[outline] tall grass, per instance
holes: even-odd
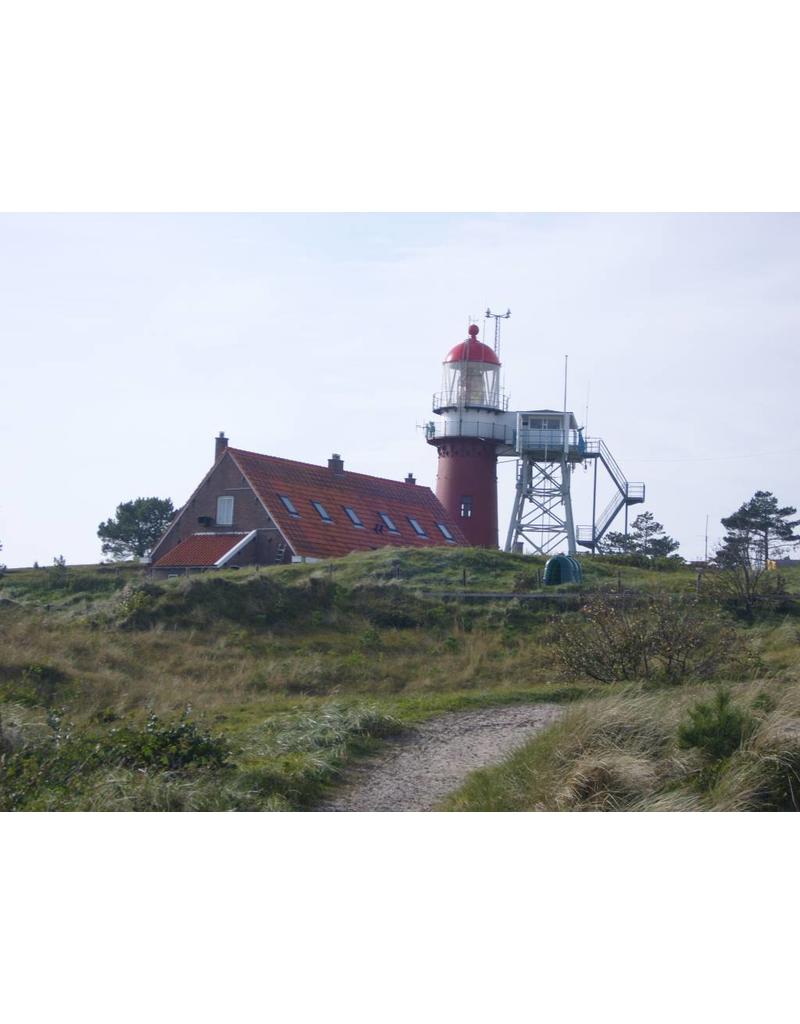
[[[692,721],[691,712],[704,702],[712,707],[717,688],[701,685],[649,694],[634,688],[569,709],[562,720],[498,766],[475,772],[448,802],[447,809],[458,810],[800,810],[800,683],[784,680],[733,684],[730,688],[732,705],[753,727],[741,730],[741,743],[734,749],[710,754],[680,744],[681,725]]]
[[[562,670],[553,641],[552,611],[523,601],[471,604],[424,595],[423,591],[468,589],[519,591],[535,584],[531,560],[494,551],[375,551],[332,563],[215,574],[153,584],[136,569],[101,574],[71,569],[57,577],[42,569],[0,579],[0,728],[3,757],[51,743],[56,718],[77,737],[91,737],[104,748],[113,730],[142,730],[153,713],[167,726],[179,721],[188,706],[199,732],[223,736],[231,753],[225,765],[159,771],[108,758],[96,760],[66,788],[43,784],[26,804],[42,808],[145,809],[282,809],[311,806],[348,762],[403,726],[440,711],[512,701],[565,700],[590,693],[590,686]],[[769,700],[758,708],[759,727],[741,758],[737,752],[704,790],[694,785],[703,769],[697,752],[678,749],[675,738],[687,705],[708,691],[683,689],[668,694],[610,685],[606,696],[572,708],[566,718],[501,769],[503,784],[490,774],[471,781],[483,791],[463,806],[631,809],[654,807],[791,803],[794,786],[784,767],[791,762],[793,712],[785,700],[787,682],[799,683],[796,620],[786,617],[758,623],[747,631],[761,659]],[[621,571],[624,585],[683,587],[694,582],[691,572],[659,573],[598,563],[587,565],[587,585],[613,589]]]

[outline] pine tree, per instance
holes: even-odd
[[[777,499],[771,492],[757,491],[750,500],[742,504],[738,510],[720,521],[727,532],[722,549],[723,559],[742,559],[747,557],[750,561],[767,565],[769,558],[787,547],[800,542],[800,536],[793,531],[800,523],[800,519],[791,520],[798,510],[791,506],[779,507]]]
[[[614,554],[637,554],[652,558],[667,557],[678,549],[679,543],[671,537],[665,534],[663,525],[655,520],[652,512],[645,512],[636,517],[632,523],[628,534],[621,532],[609,532],[601,543],[600,549],[603,553]]]
[[[117,508],[115,518],[100,524],[97,533],[103,542],[102,549],[103,554],[111,554],[115,559],[140,558],[149,552],[161,536],[174,515],[175,511],[171,500],[152,497],[137,499],[122,503]]]

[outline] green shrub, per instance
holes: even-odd
[[[552,635],[561,663],[570,671],[602,682],[648,680],[675,684],[691,679],[707,679],[724,670],[728,675],[740,675],[748,664],[748,650],[743,638],[721,614],[711,612],[696,600],[652,595],[645,600],[634,601],[611,595],[600,595],[588,600],[578,616],[566,616],[555,622]]]
[[[380,649],[382,645],[382,638],[380,632],[374,628],[368,628],[359,636],[359,645],[363,651],[372,651]]]
[[[5,665],[0,670],[0,701],[15,703],[30,707],[51,707],[57,698],[64,698],[70,687],[70,678],[68,674],[54,666],[42,663],[28,665]]]
[[[732,703],[731,696],[727,690],[719,688],[711,702],[699,702],[688,710],[688,720],[680,724],[678,731],[678,744],[683,749],[698,749],[708,761],[715,762],[728,757],[735,752],[752,733],[756,723],[752,716]]]
[[[88,783],[98,771],[113,768],[158,772],[182,772],[198,770],[217,770],[227,766],[229,750],[225,741],[200,730],[185,716],[176,723],[161,723],[155,715],[151,715],[144,728],[124,727],[99,734],[89,732],[73,733],[66,728],[59,714],[51,711],[47,717],[54,734],[50,742],[2,753],[0,757],[0,810],[34,809],[49,796],[71,794]]]
[[[101,755],[105,764],[132,768],[176,770],[192,767],[219,768],[227,764],[228,748],[225,741],[200,730],[185,716],[177,723],[161,723],[156,715],[151,715],[144,729],[125,727],[110,730],[101,748]]]

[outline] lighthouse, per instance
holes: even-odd
[[[426,439],[438,452],[437,498],[459,525],[470,543],[477,547],[498,548],[497,463],[498,454],[513,454],[514,417],[508,413],[508,400],[502,391],[500,380],[501,363],[495,351],[478,340],[479,326],[471,324],[465,340],[451,349],[444,360],[441,390],[433,396],[433,412],[440,418],[427,424]]]

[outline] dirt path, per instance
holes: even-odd
[[[424,723],[381,755],[351,769],[340,791],[317,809],[325,811],[431,811],[475,769],[501,761],[517,747],[562,714],[562,709],[554,705],[516,705],[511,706],[445,714]]]

